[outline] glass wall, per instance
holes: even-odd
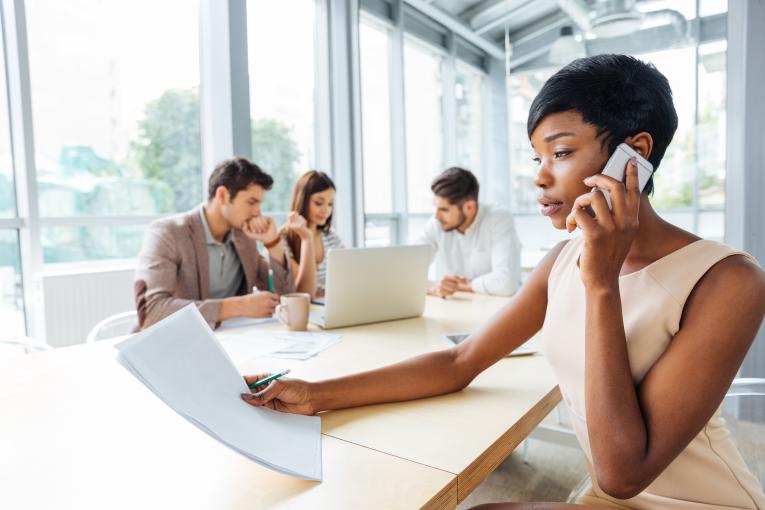
[[[444,135],[443,120],[443,72],[444,58],[439,51],[411,37],[406,37],[404,41],[404,65],[406,149],[408,206],[408,213],[429,213],[432,209],[432,200],[430,186],[433,177],[443,170]]]
[[[201,155],[198,88],[199,78],[198,2],[181,0],[117,2],[37,0],[27,3],[28,38],[40,215],[44,218],[103,216],[151,216],[190,209],[202,200]],[[95,239],[83,234],[88,228],[49,227],[42,239],[46,263],[109,257],[133,258],[140,247],[140,238],[126,244],[118,229],[103,229]],[[172,27],[172,37],[168,37],[168,27]]]
[[[0,228],[0,323],[2,327],[1,337],[11,337],[25,334],[24,304],[19,251],[19,231],[15,228]],[[0,221],[13,219],[17,217],[10,129],[10,119],[7,100],[7,83],[4,58],[5,52],[3,45],[4,37],[0,31]]]
[[[483,104],[485,80],[485,73],[469,65],[458,61],[456,67],[455,97],[456,101],[456,150],[457,164],[470,170],[482,181],[483,173],[482,159],[483,149]]]
[[[0,324],[2,324],[2,332],[0,336],[4,338],[23,335],[25,331],[24,306],[19,251],[18,230],[12,229],[0,229]]]
[[[38,0],[25,2],[28,48],[29,73],[18,71],[23,94],[28,82],[32,108],[32,142],[35,146],[33,177],[37,193],[31,217],[18,219],[8,110],[4,100],[0,104],[0,314],[9,331],[23,332],[24,314],[20,260],[30,260],[30,271],[37,271],[38,254],[45,265],[134,258],[139,250],[147,223],[159,217],[192,209],[205,198],[203,180],[199,94],[200,64],[200,41],[200,0],[133,1],[122,4],[97,0]],[[367,244],[395,244],[417,236],[432,213],[431,180],[444,167],[447,147],[450,159],[481,174],[485,169],[484,131],[487,76],[477,66],[487,56],[476,48],[468,63],[445,57],[448,29],[411,10],[403,10],[401,24],[392,23],[379,8],[375,16],[365,11],[360,19],[362,166],[364,187]],[[334,32],[332,10],[324,11],[327,0],[248,0],[246,22],[252,152],[254,160],[275,177],[275,187],[267,196],[265,209],[282,221],[296,177],[316,164],[316,139],[331,140],[331,136],[317,131],[316,119],[326,105],[325,87],[316,87],[316,75],[332,81],[331,56],[323,53],[328,41],[315,39]],[[33,241],[27,254],[26,229],[40,233],[41,254]],[[7,98],[5,77],[0,74],[0,97]],[[394,187],[401,178],[407,186]]]
[[[654,64],[669,80],[678,116],[678,129],[655,175],[655,189],[651,201],[662,217],[679,226],[706,238],[721,241],[724,235],[726,123],[726,42],[724,40],[636,55],[640,59]],[[558,69],[542,69],[512,75],[508,83],[510,106],[510,152],[513,207],[519,232],[524,245],[524,254],[533,264],[545,250],[568,236],[548,227],[547,220],[538,214],[536,200],[538,194],[533,184],[537,166],[531,161],[532,153],[526,132],[526,120],[531,102],[546,80]],[[702,3],[701,13],[720,14],[721,2]],[[695,8],[686,14],[695,16]]]
[[[391,244],[391,240],[395,238],[397,222],[391,216],[393,212],[391,150],[390,51],[390,30],[382,24],[366,16],[362,16],[359,29],[360,55],[362,131],[364,202],[365,224],[365,245],[370,246]]]
[[[274,186],[266,196],[264,207],[267,211],[288,211],[292,186],[298,176],[314,166],[314,61],[315,13],[314,0],[248,0],[247,6],[248,47],[252,149],[253,160],[274,178]]]
[[[10,131],[10,118],[8,109],[7,98],[8,97],[6,83],[5,65],[3,59],[5,54],[3,33],[0,32],[0,218],[10,218],[16,216],[14,176]],[[0,31],[3,27],[0,24]]]
[[[413,242],[421,235],[423,227],[433,213],[431,181],[447,164],[462,166],[472,170],[482,182],[488,171],[486,158],[488,142],[485,138],[489,92],[489,77],[482,67],[487,56],[463,42],[458,41],[457,55],[463,49],[467,56],[447,57],[445,30],[439,31],[415,18],[411,20],[406,15],[403,30],[379,12],[365,11],[360,20],[361,105],[363,138],[363,169],[365,212],[365,244],[374,246]],[[402,38],[403,46],[398,45],[398,37]]]

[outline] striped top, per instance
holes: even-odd
[[[317,265],[316,282],[316,292],[319,294],[324,292],[326,284],[326,278],[328,254],[331,250],[338,248],[344,248],[344,245],[341,239],[334,231],[330,230],[331,231],[320,231],[324,254],[322,261]],[[295,258],[293,253],[288,243],[285,243],[287,255],[294,260]]]

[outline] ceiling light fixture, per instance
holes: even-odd
[[[550,46],[548,58],[551,63],[564,65],[578,58],[582,58],[586,56],[586,49],[583,41],[576,39],[573,33],[573,28],[570,26],[565,26],[561,28],[559,38]]]

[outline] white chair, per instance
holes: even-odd
[[[22,336],[20,337],[16,337],[4,339],[0,339],[0,347],[5,347],[4,349],[0,349],[0,357],[5,356],[8,352],[12,355],[24,355],[36,352],[52,350],[52,347],[46,343],[40,341],[30,337]]]
[[[726,396],[726,397],[755,396],[765,396],[765,378],[737,378],[732,382],[731,387]]]
[[[765,396],[765,378],[738,378],[733,380],[730,388],[724,398],[732,397],[751,396]],[[591,489],[591,480],[589,476],[585,476],[572,491],[566,501],[568,503],[573,503]]]
[[[101,340],[130,334],[137,321],[137,315],[136,311],[129,311],[113,315],[101,321],[93,327],[87,336],[86,343],[92,343]]]

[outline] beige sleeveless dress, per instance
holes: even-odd
[[[594,476],[592,490],[577,502],[601,507],[636,509],[765,509],[765,496],[757,479],[751,474],[733,443],[718,410],[703,429],[655,481],[636,497],[626,500],[617,500],[605,494],[598,486]],[[639,383],[666,348],[679,329],[681,316],[686,300],[699,279],[718,261],[735,254],[750,256],[713,241],[698,240],[658,260],[639,271],[620,277],[620,290],[631,372],[635,383]],[[582,247],[582,239],[573,239],[564,246],[551,271],[548,288],[548,305],[541,335],[541,347],[556,374],[563,398],[569,410],[577,437],[588,459],[592,476],[592,459],[588,436],[585,406],[585,294],[577,263]]]

